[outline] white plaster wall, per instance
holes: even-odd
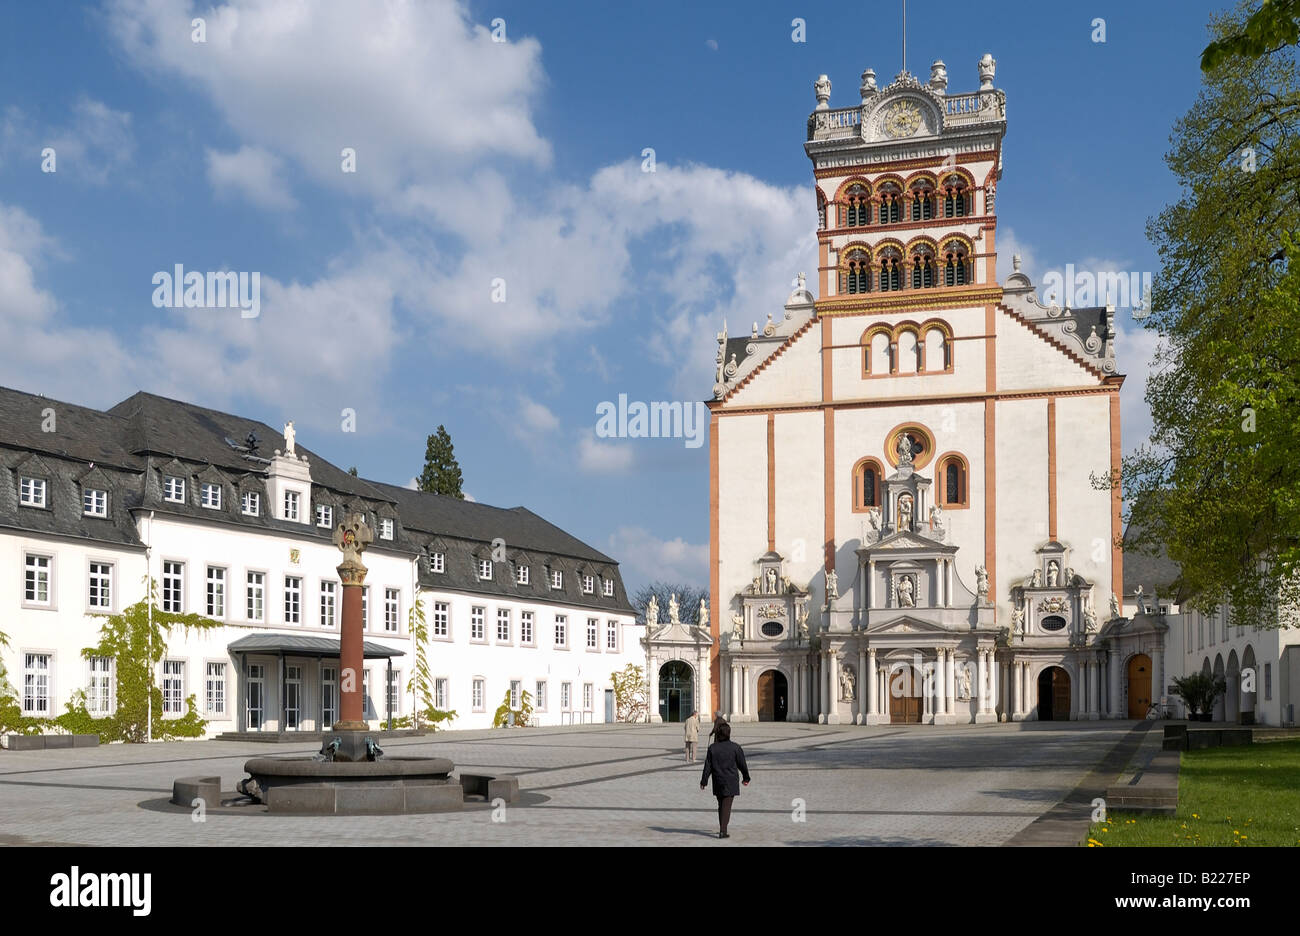
[[[1097,376],[1068,358],[1061,350],[1051,345],[1041,336],[1005,312],[999,310],[996,317],[997,351],[997,387],[1002,390],[1021,390],[1076,386],[1093,386],[1099,383]]]
[[[1030,574],[1036,563],[1036,549],[1048,540],[1048,467],[1046,398],[1002,400],[996,403],[996,524],[997,576],[995,584],[999,620],[1010,620],[1010,587]]]
[[[804,588],[822,566],[824,531],[824,423],[821,411],[776,414],[774,423],[776,483],[776,507],[775,511],[776,549],[787,559],[786,570],[792,581]]]
[[[1112,569],[1111,491],[1093,489],[1089,475],[1107,472],[1110,461],[1110,412],[1108,395],[1097,395],[1056,398],[1057,506],[1058,540],[1072,547],[1071,560],[1075,571],[1096,584],[1093,598],[1101,620],[1108,616]]]
[[[727,628],[732,611],[731,600],[756,574],[755,560],[767,550],[767,417],[763,414],[719,417],[718,432],[719,510],[719,587],[718,606],[715,610],[720,630]]]
[[[765,369],[726,403],[727,408],[757,406],[779,403],[809,403],[821,400],[820,328],[815,325],[768,358]]]

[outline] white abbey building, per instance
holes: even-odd
[[[342,557],[330,537],[345,513],[364,512],[376,537],[366,553],[365,646],[366,716],[374,726],[411,712],[415,698],[406,691],[415,657],[409,611],[418,586],[430,638],[427,651],[437,708],[457,710],[451,729],[488,727],[506,694],[532,693],[537,724],[613,720],[610,673],[643,661],[639,631],[615,562],[524,508],[504,509],[360,479],[295,445],[291,423],[283,435],[260,422],[140,392],[103,412],[0,388],[0,630],[10,638],[3,659],[26,716],[58,716],[76,690],[85,690],[93,714],[108,714],[114,707],[113,659],[84,659],[81,650],[96,645],[104,617],[144,598],[146,575],[158,584],[160,604],[169,611],[192,612],[223,622],[217,629],[173,633],[155,680],[163,690],[165,717],[183,715],[192,696],[212,735],[227,731],[321,731],[338,719],[339,630],[343,595],[336,568]]]
[[[944,64],[936,61],[925,84],[905,72],[882,88],[869,68],[863,75],[859,102],[833,110],[828,78],[819,78],[806,141],[818,211],[816,297],[802,280],[787,302],[739,336],[719,333],[711,429],[711,666],[698,674],[707,704],[737,720],[787,719],[839,724],[1129,717],[1131,672],[1161,685],[1162,637],[1124,624],[1118,606],[1122,585],[1120,490],[1097,489],[1089,477],[1118,470],[1121,448],[1113,308],[1068,308],[1040,298],[1020,270],[997,282],[995,194],[1001,175],[1006,95],[994,87],[994,60],[987,54],[979,64],[979,90],[949,94]],[[656,659],[693,665],[691,645]]]

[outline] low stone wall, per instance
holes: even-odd
[[[11,751],[27,751],[95,747],[100,744],[100,738],[98,734],[31,735],[21,735],[11,734],[7,736],[7,749]]]

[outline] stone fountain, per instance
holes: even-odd
[[[334,543],[343,551],[343,561],[337,568],[343,588],[340,652],[341,718],[326,735],[326,744],[317,755],[285,758],[261,757],[248,760],[244,767],[250,776],[238,784],[238,791],[266,805],[269,813],[350,815],[420,813],[459,809],[463,803],[462,785],[450,777],[454,764],[446,758],[385,756],[363,718],[362,669],[363,665],[362,588],[367,572],[360,555],[374,538],[361,513],[349,514],[334,532]]]

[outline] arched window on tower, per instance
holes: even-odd
[[[956,241],[951,241],[943,247],[944,285],[949,286],[964,285],[971,281],[971,274],[969,254],[965,245]]]
[[[855,183],[851,185],[845,194],[845,204],[843,208],[843,221],[842,226],[851,227],[857,227],[869,225],[871,216],[871,203],[869,189],[864,185]]]
[[[940,460],[937,474],[941,493],[940,505],[945,508],[963,508],[969,506],[968,493],[968,473],[966,463],[959,454],[946,455]]]
[[[847,250],[843,256],[840,273],[840,293],[845,294],[854,294],[870,292],[872,284],[872,272],[869,253],[865,248],[855,247]]]
[[[818,191],[817,200],[818,222],[818,230],[825,230],[827,221],[826,202],[824,196]]]
[[[911,207],[911,221],[917,221],[929,220],[935,217],[935,195],[933,183],[927,179],[921,179],[913,183],[910,187],[910,192],[912,196]]]
[[[863,458],[854,466],[853,483],[854,511],[863,512],[880,505],[880,481],[882,476],[881,463],[873,458]]]
[[[971,207],[969,186],[968,182],[963,176],[955,174],[945,178],[943,186],[943,195],[944,217],[965,217],[971,215]]]
[[[882,249],[880,253],[880,291],[896,291],[902,288],[901,268],[903,263],[902,253],[898,248],[890,246]]]
[[[893,182],[886,182],[879,187],[879,223],[884,224],[899,223],[902,219],[902,191],[899,185]]]
[[[929,288],[936,285],[936,265],[934,251],[932,247],[923,244],[913,248],[911,260],[911,288],[915,289],[924,288]]]

